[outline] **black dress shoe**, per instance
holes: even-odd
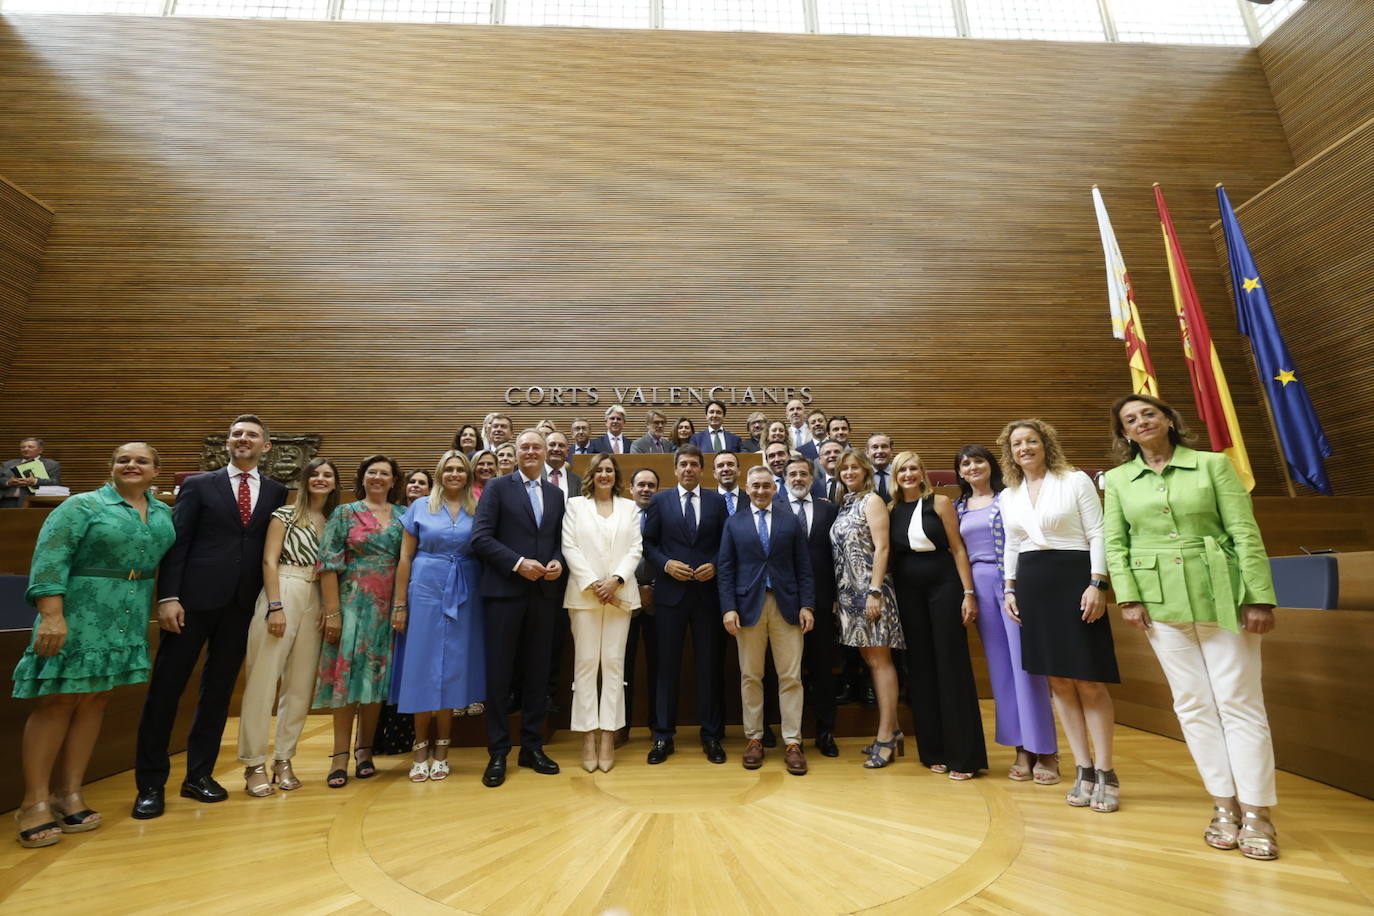
[[[188,780],[182,783],[180,790],[180,796],[206,803],[213,803],[225,801],[228,797],[227,791],[211,777],[207,776]]]
[[[777,745],[777,738],[775,733],[772,729],[770,725],[765,725],[763,730],[762,743],[765,748],[775,748]]]
[[[703,750],[709,762],[716,764],[722,764],[726,762],[726,754],[719,740],[711,739],[703,741]]]
[[[163,786],[140,789],[132,809],[132,817],[136,819],[151,819],[159,817],[164,813],[165,804]]]
[[[838,705],[845,705],[854,702],[856,699],[854,688],[847,683],[842,685],[837,691],[834,698],[834,702]]]
[[[663,763],[668,757],[674,753],[675,749],[673,738],[667,739],[656,739],[647,755],[647,763],[652,765]]]
[[[876,695],[873,687],[870,685],[863,690],[863,705],[870,707],[876,706]]]
[[[507,769],[507,759],[505,755],[491,755],[489,762],[483,773],[482,782],[486,787],[499,787],[504,783]]]
[[[532,769],[537,773],[545,775],[552,775],[560,772],[560,766],[544,753],[542,749],[533,749],[525,748],[520,751],[518,758],[518,766]]]
[[[814,743],[816,747],[822,755],[829,757],[835,757],[839,756],[839,750],[833,736],[830,732],[819,732]]]

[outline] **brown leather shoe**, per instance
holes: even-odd
[[[746,747],[743,757],[743,764],[744,768],[752,770],[760,768],[763,762],[765,752],[763,742],[759,739],[750,739]]]
[[[804,775],[809,771],[801,744],[789,743],[784,750],[784,760],[789,774],[796,775]]]

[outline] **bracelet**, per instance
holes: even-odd
[[[1015,588],[1010,588],[1004,587],[1003,592],[1009,594],[1015,594],[1016,592]]]
[[[327,620],[336,618],[340,617],[341,613],[340,611],[335,611],[335,612],[323,615],[323,619]]]
[[[975,591],[972,589],[965,589],[962,593],[966,596],[971,596],[975,595]]]
[[[397,611],[404,612],[408,610],[408,605],[393,605],[391,609],[393,613]]]
[[[271,601],[273,602],[268,602],[267,607],[270,609],[283,609],[283,603],[279,601]]]
[[[283,608],[279,603],[276,607],[269,605],[267,610],[265,616],[270,616],[270,614],[278,612],[283,612]]]

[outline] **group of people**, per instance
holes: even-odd
[[[1214,804],[1204,841],[1258,859],[1277,858],[1273,755],[1260,685],[1260,635],[1273,627],[1274,589],[1248,495],[1224,456],[1193,450],[1179,414],[1153,396],[1127,395],[1112,406],[1111,424],[1120,465],[1106,475],[1105,511],[1092,480],[1069,465],[1052,426],[1036,418],[1009,422],[998,438],[999,453],[971,444],[954,456],[959,497],[936,493],[920,456],[879,433],[853,445],[848,420],[790,401],[785,422],[751,414],[745,438],[724,429],[726,405],[711,401],[699,433],[650,410],[644,435],[627,443],[624,408],[607,408],[601,437],[576,418],[570,438],[547,421],[517,434],[505,414],[460,429],[433,469],[405,475],[387,455],[365,457],[354,474],[354,502],[340,502],[341,472],[331,460],[316,457],[303,469],[294,497],[256,469],[271,440],[263,420],[242,414],[229,427],[227,468],[187,479],[172,510],[146,495],[160,461],[146,442],[116,448],[107,486],[66,499],[47,519],[35,550],[28,596],[39,608],[32,643],[14,672],[14,696],[39,698],[24,732],[25,799],[17,815],[21,844],[42,847],[101,823],[81,798],[81,783],[110,688],[150,680],[138,737],[134,818],[162,815],[175,708],[204,647],[206,660],[180,795],[207,803],[228,797],[211,775],[235,678],[248,657],[238,746],[248,795],[260,797],[301,787],[291,762],[309,708],[332,709],[335,747],[327,785],[341,786],[376,774],[371,747],[383,702],[415,718],[410,780],[445,779],[453,715],[485,707],[489,757],[481,782],[494,788],[506,781],[511,705],[521,708],[518,764],[545,775],[560,772],[542,745],[563,619],[575,646],[571,729],[582,733],[581,767],[609,772],[627,719],[637,642],[645,642],[651,696],[649,765],[663,765],[674,752],[683,652],[691,630],[700,746],[711,763],[724,763],[724,651],[732,636],[738,652],[746,769],[760,768],[776,738],[764,720],[765,656],[776,670],[783,767],[806,774],[802,712],[812,706],[819,753],[835,757],[835,666],[852,650],[870,672],[878,724],[862,765],[885,769],[906,753],[896,706],[904,682],[921,765],[959,781],[989,767],[966,629],[978,625],[994,694],[997,743],[1016,750],[1008,778],[1049,786],[1060,782],[1055,709],[1076,765],[1067,804],[1106,813],[1120,808],[1109,684],[1119,681],[1105,596],[1111,583],[1126,623],[1145,629],[1166,671],[1188,744]],[[648,466],[625,476],[615,454],[672,453],[675,484],[667,489]],[[162,640],[151,663],[143,626],[155,583]],[[764,463],[740,474],[739,452],[761,451]],[[594,455],[580,478],[566,463],[577,452]],[[718,486],[701,486],[708,458]],[[273,699],[278,722],[268,768]]]

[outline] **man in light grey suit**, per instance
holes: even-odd
[[[670,453],[674,450],[666,435],[667,417],[662,413],[656,410],[650,410],[646,418],[646,433],[631,444],[630,452],[635,454],[656,453]]]
[[[30,494],[30,489],[40,486],[59,485],[61,467],[59,462],[42,457],[44,445],[42,438],[30,437],[19,442],[20,457],[6,461],[0,467],[0,478],[5,488],[0,503],[0,507],[21,507]],[[19,474],[14,468],[37,460],[46,471],[42,474]]]

